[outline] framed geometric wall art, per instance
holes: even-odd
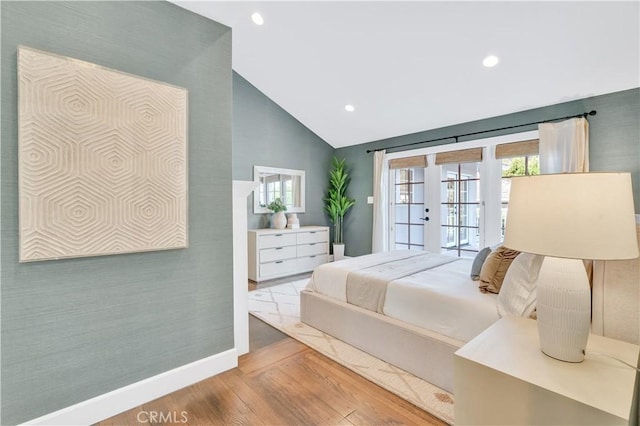
[[[18,46],[19,148],[19,208],[20,262],[181,248],[188,246],[187,200],[188,194],[187,112],[188,94],[186,89],[116,71],[86,62]]]

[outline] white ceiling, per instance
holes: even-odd
[[[208,1],[172,1],[183,7],[231,27],[233,31],[233,69],[302,123],[334,147],[346,146],[529,109],[640,86],[640,2],[579,1],[569,2],[524,2],[342,1],[230,2]],[[491,70],[482,66],[482,59],[489,54],[497,55],[501,62]],[[264,26],[254,25],[249,16],[258,10],[264,18]],[[354,104],[355,112],[345,112],[344,104]]]

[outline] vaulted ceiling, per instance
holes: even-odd
[[[529,109],[640,86],[640,2],[581,1],[567,2],[473,1],[469,2],[399,1],[303,1],[265,2],[173,1],[178,5],[231,27],[233,31],[233,69],[333,147],[341,147]],[[481,62],[489,55],[498,56],[499,63],[490,69]],[[250,16],[258,11],[264,19],[264,25],[255,25]],[[346,104],[353,105],[354,111],[345,111]]]

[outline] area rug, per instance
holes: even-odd
[[[309,280],[305,279],[249,292],[249,313],[295,339],[300,341],[349,369],[448,423],[453,425],[454,413],[454,400],[452,394],[403,370],[391,365],[331,336],[300,322],[299,294]]]

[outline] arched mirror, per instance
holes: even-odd
[[[259,166],[254,166],[254,181],[258,183],[258,187],[254,193],[254,213],[271,213],[267,206],[276,199],[280,198],[287,207],[287,212],[296,213],[301,213],[305,212],[305,171],[301,170],[287,169]]]

